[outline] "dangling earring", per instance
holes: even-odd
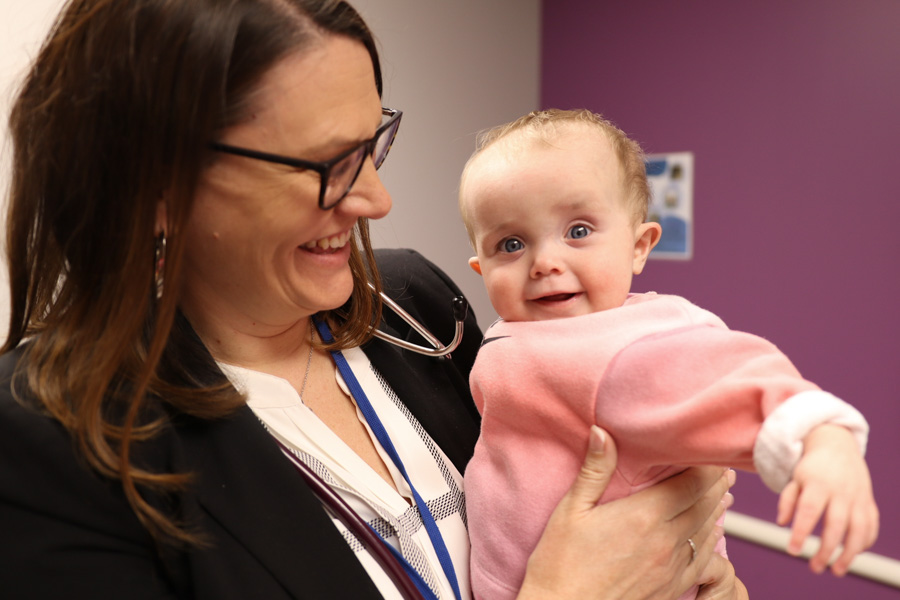
[[[155,293],[158,301],[162,296],[164,289],[164,272],[166,253],[166,236],[164,230],[156,237],[155,252],[155,269],[154,273],[155,287]]]

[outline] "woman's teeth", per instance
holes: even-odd
[[[351,236],[352,231],[348,231],[338,235],[320,239],[303,244],[302,248],[313,251],[326,251],[341,248],[347,243]]]

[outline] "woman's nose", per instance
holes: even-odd
[[[335,207],[345,213],[352,213],[358,216],[373,219],[379,219],[387,215],[392,206],[392,199],[383,184],[375,168],[371,157],[367,157],[359,174],[351,190],[345,198]]]

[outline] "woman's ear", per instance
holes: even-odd
[[[480,263],[477,256],[469,258],[468,264],[474,271],[480,275],[482,274]]]
[[[633,274],[637,275],[641,273],[643,269],[650,252],[656,245],[659,241],[661,236],[661,227],[658,223],[652,222],[642,223],[636,230],[635,235],[635,240],[633,270]]]

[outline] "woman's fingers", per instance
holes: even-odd
[[[728,470],[722,473],[719,469],[719,477],[703,496],[690,508],[677,515],[671,522],[683,537],[690,538],[696,549],[696,555],[692,562],[689,558],[693,550],[687,542],[689,560],[683,574],[689,583],[696,583],[710,561],[716,557],[715,550],[718,543],[724,534],[720,521],[726,510],[733,502],[733,496],[727,491],[735,480],[735,472]],[[730,585],[723,584],[724,588],[732,589]],[[712,469],[714,474],[718,469]]]
[[[554,510],[537,546],[529,559],[524,580],[518,596],[520,600],[533,598],[543,600],[551,598],[601,598],[616,597],[608,590],[627,590],[633,587],[636,565],[628,562],[637,549],[636,544],[632,549],[628,535],[634,530],[613,515],[608,515],[603,506],[598,503],[615,471],[617,455],[615,445],[610,436],[598,427],[592,427],[589,436],[588,451],[575,481]],[[621,554],[609,543],[609,539],[624,539]]]
[[[686,541],[685,545],[688,549],[688,560],[685,575],[690,578],[692,582],[697,582],[710,560],[718,556],[715,552],[716,546],[724,534],[723,528],[719,522],[727,507],[731,505],[733,500],[731,494],[726,494],[714,511],[708,515],[706,519],[689,538],[695,546],[691,547]],[[696,555],[691,561],[692,549],[696,547]]]
[[[696,582],[713,554],[717,543],[723,535],[722,527],[716,523],[734,501],[728,490],[735,480],[735,472],[715,467],[690,468],[684,472],[636,494],[658,495],[661,500],[660,508],[667,517],[664,522],[666,531],[659,532],[670,545],[674,573],[679,585],[685,589]],[[692,560],[693,550],[687,539],[691,539],[696,549],[696,556]]]
[[[617,454],[614,442],[602,429],[595,425],[590,428],[588,452],[578,475],[568,494],[568,498],[574,509],[588,511],[595,507],[606,489],[615,470],[617,462]]]
[[[732,500],[727,491],[734,481],[734,473],[717,468],[693,468],[633,495],[603,504],[598,504],[616,469],[616,446],[611,436],[597,427],[591,429],[586,457],[573,484],[552,513],[539,542],[529,560],[519,598],[605,598],[644,600],[677,597],[695,584],[723,532],[715,523]],[[689,538],[693,541],[697,553],[694,557]]]
[[[747,600],[746,589],[740,581],[736,578],[733,566],[729,561],[720,555],[716,554],[712,556],[699,581],[701,587],[696,600]]]
[[[692,467],[639,493],[654,497],[655,502],[659,503],[660,512],[672,521],[679,521],[687,525],[694,520],[698,526],[705,517],[711,513],[735,481],[735,473],[728,469],[724,470],[719,467]],[[689,526],[684,532],[686,539],[692,531]]]
[[[530,557],[519,598],[616,598],[624,600],[645,600],[677,597],[694,584],[703,566],[712,554],[717,536],[715,521],[724,509],[722,498],[730,485],[728,476],[717,468],[693,470],[633,495],[604,504],[597,504],[615,472],[617,453],[613,438],[599,428],[591,428],[587,454],[575,481],[553,512],[537,546]],[[692,563],[692,550],[687,540],[691,536],[697,548],[697,557]]]
[[[733,498],[728,491],[735,481],[736,476],[733,470],[714,467],[693,467],[639,493],[651,492],[658,494],[663,502],[669,501],[667,508],[668,519],[683,540],[696,535],[702,525],[714,524],[723,513],[725,509],[733,503]],[[671,502],[675,497],[679,501]]]

